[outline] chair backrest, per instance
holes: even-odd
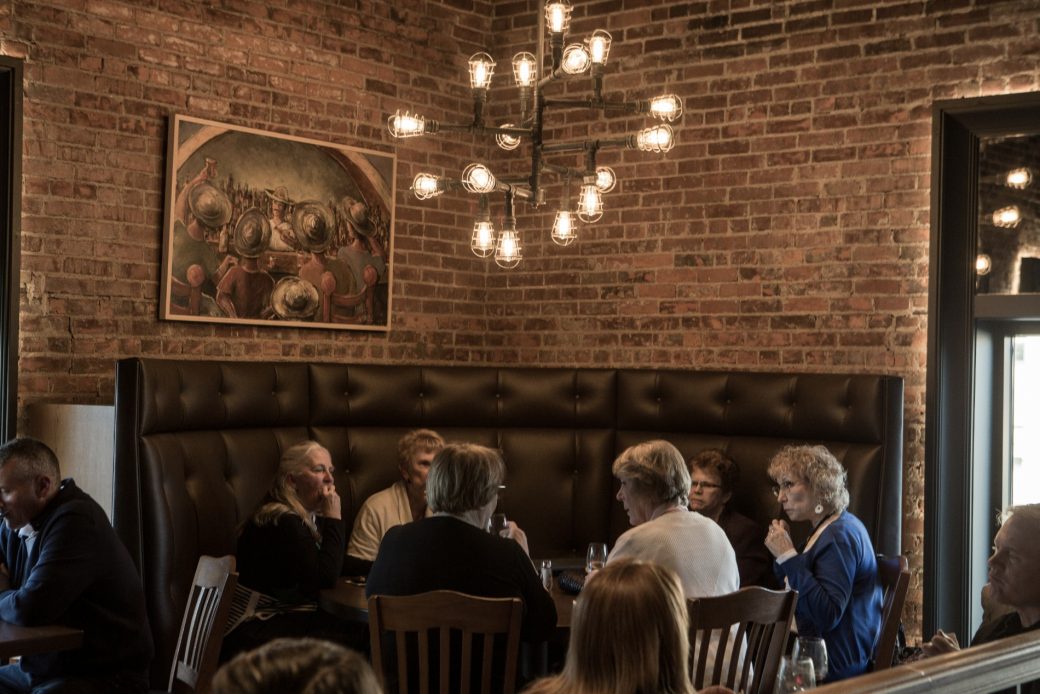
[[[793,622],[797,591],[791,590],[774,591],[759,587],[747,587],[727,595],[689,599],[687,603],[690,620],[690,670],[694,688],[698,690],[710,685],[719,685],[750,694],[763,694],[771,691]],[[715,652],[713,668],[708,655]]]
[[[415,684],[409,687],[409,676],[418,676],[418,692],[429,694],[431,674],[437,674],[439,694],[469,694],[476,664],[481,663],[480,692],[487,694],[500,689],[507,694],[514,692],[523,604],[518,598],[482,598],[451,591],[433,591],[412,596],[372,596],[369,600],[369,621],[373,666],[383,687],[387,687],[386,665],[394,661],[384,653],[383,633],[392,634],[396,653],[398,689],[402,693],[416,690]],[[495,659],[495,635],[504,636],[505,648]],[[481,652],[473,656],[476,635],[481,635]],[[501,672],[493,673],[495,662],[505,662]],[[436,654],[436,668],[431,667],[431,654]],[[500,682],[493,684],[493,674],[501,678]],[[419,662],[409,662],[413,654]],[[453,683],[452,672],[457,674]]]
[[[879,671],[891,667],[894,660],[897,635],[910,577],[907,558],[902,555],[893,556],[877,555],[878,577],[883,593],[882,619],[880,632],[874,654],[873,671]]]
[[[177,694],[184,692],[206,692],[218,666],[218,660],[232,599],[237,581],[234,556],[229,555],[221,557],[200,556],[177,640],[174,660],[171,669],[168,691]]]

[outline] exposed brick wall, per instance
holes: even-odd
[[[605,27],[614,38],[605,82],[608,95],[645,98],[665,92],[677,92],[686,102],[675,149],[665,157],[618,149],[601,152],[599,162],[614,167],[621,183],[606,199],[603,220],[582,230],[576,244],[560,249],[547,240],[552,214],[525,214],[517,220],[527,246],[522,272],[489,274],[489,360],[503,362],[892,373],[906,378],[906,430],[904,544],[915,573],[905,617],[915,637],[920,627],[923,524],[923,460],[931,134],[931,108],[934,100],[1038,89],[1039,2],[822,0],[793,1],[720,0],[695,2],[575,2],[572,28],[581,35]],[[556,139],[614,135],[646,126],[643,119],[617,119],[606,126],[575,110],[549,115]],[[529,19],[537,3],[510,3],[492,25],[501,37],[501,60],[534,41]],[[582,160],[575,156],[552,159],[574,167]],[[558,187],[547,194],[552,208],[560,196]],[[565,91],[554,85],[546,93],[558,96]],[[565,93],[579,98],[569,82]]]
[[[1,0],[0,52],[26,59],[20,401],[111,402],[113,360],[128,355],[412,362],[471,362],[882,372],[906,377],[905,548],[920,571],[931,106],[934,99],[1036,90],[1040,2],[981,0],[744,0],[575,2],[574,31],[584,34],[603,24],[615,37],[606,79],[607,93],[642,98],[673,90],[687,103],[675,150],[665,157],[615,150],[600,153],[622,181],[607,198],[605,217],[565,250],[548,241],[552,211],[517,207],[526,260],[516,272],[491,269],[466,251],[475,203],[459,194],[419,204],[406,190],[420,167],[457,175],[471,156],[484,157],[505,171],[524,170],[474,137],[391,142],[384,125],[388,113],[408,104],[442,120],[467,120],[470,109],[464,59],[479,49],[493,52],[505,85],[513,51],[532,48],[537,2],[418,1],[413,3],[305,1]],[[174,112],[398,154],[392,330],[389,334],[201,325],[157,321],[166,121]],[[642,118],[596,122],[573,110],[550,122],[553,137],[613,136],[642,126]],[[920,573],[905,612],[912,631],[920,627]],[[512,91],[500,89],[490,110],[498,119],[516,113],[500,104]]]

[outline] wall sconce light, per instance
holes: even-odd
[[[1011,205],[997,210],[992,213],[992,222],[994,226],[1001,228],[1016,228],[1021,221],[1021,212],[1017,205]]]

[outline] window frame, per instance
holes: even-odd
[[[0,164],[0,192],[3,202],[0,218],[0,267],[4,280],[0,285],[0,358],[4,359],[0,373],[0,441],[6,441],[15,435],[17,427],[17,386],[20,260],[21,179],[22,129],[23,112],[22,89],[24,72],[23,61],[0,55]]]
[[[1002,426],[1007,404],[995,396],[1009,381],[1005,333],[1015,320],[1040,319],[1036,297],[991,297],[976,303],[974,262],[978,246],[978,192],[979,146],[981,138],[1040,132],[1040,92],[935,102],[933,107],[931,227],[925,434],[925,516],[923,633],[927,638],[939,628],[955,631],[967,641],[980,619],[979,596],[986,572],[985,562],[997,524],[992,510],[1004,499],[1003,463],[1006,447]]]

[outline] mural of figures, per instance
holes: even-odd
[[[171,118],[168,146],[167,186],[160,310],[160,319],[362,330],[387,330],[390,325],[395,161],[394,155],[292,137],[177,115]]]

